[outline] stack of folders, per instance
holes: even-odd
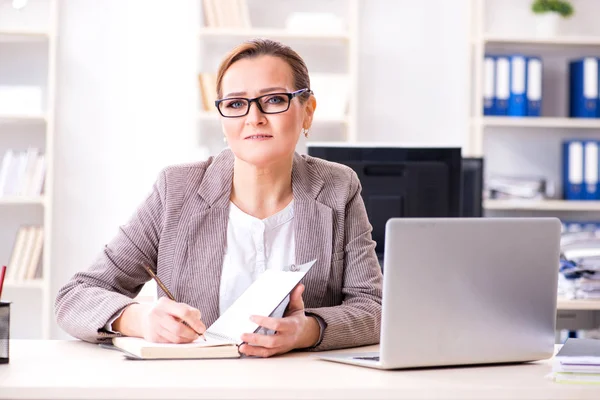
[[[596,339],[581,339],[569,338],[556,355],[554,361],[552,375],[556,382],[563,383],[600,384],[600,340]]]
[[[563,170],[562,178],[563,184],[563,198],[566,200],[600,200],[600,186],[598,182],[600,166],[599,157],[599,153],[600,141],[594,140],[584,140],[574,139],[563,142],[562,154]]]
[[[599,67],[599,59],[595,57],[586,57],[569,61],[569,116],[575,118],[600,118],[599,81],[600,70]]]
[[[483,112],[485,116],[492,116],[539,117],[541,113],[542,99],[542,62],[541,57],[521,55],[488,55],[484,57]]]

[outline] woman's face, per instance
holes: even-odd
[[[300,97],[292,99],[288,110],[278,114],[263,114],[258,108],[255,102],[251,103],[249,113],[244,116],[233,118],[221,117],[222,126],[229,146],[236,157],[258,167],[263,167],[287,160],[291,160],[302,129],[310,127],[316,103],[313,97],[304,103],[300,103]],[[224,99],[233,97],[252,98],[272,93],[289,93],[296,90],[293,85],[293,76],[291,67],[281,58],[272,56],[259,56],[259,57],[241,59],[230,66],[223,76],[221,86]],[[281,98],[272,98],[266,97],[265,101],[275,104],[281,101]],[[224,107],[239,107],[240,103],[221,104]]]

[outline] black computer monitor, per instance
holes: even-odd
[[[483,198],[484,162],[483,158],[468,157],[462,159],[462,178],[461,201],[461,217],[483,217]]]
[[[308,145],[308,155],[347,165],[356,172],[362,185],[362,195],[370,222],[373,227],[372,237],[376,242],[376,251],[379,258],[383,258],[385,227],[387,220],[393,217],[461,217],[461,148],[381,147],[327,146],[327,145]]]

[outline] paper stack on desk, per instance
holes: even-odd
[[[562,347],[555,357],[555,361],[553,365],[553,377],[556,382],[563,383],[600,384],[600,340],[596,339],[583,339],[569,338]]]

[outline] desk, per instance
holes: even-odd
[[[10,344],[10,364],[0,366],[0,398],[21,399],[142,399],[258,398],[265,399],[313,398],[342,399],[399,399],[403,398],[486,399],[530,398],[541,399],[597,399],[600,388],[589,385],[568,385],[558,384],[544,377],[551,371],[550,361],[505,366],[446,368],[413,370],[381,371],[311,359],[315,353],[299,353],[268,359],[191,360],[179,361],[137,361],[125,360],[121,353],[78,341],[13,340]],[[362,348],[368,351],[376,350],[377,346]]]

